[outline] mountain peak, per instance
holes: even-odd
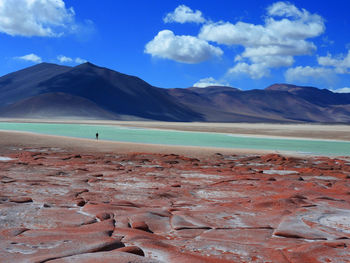
[[[292,84],[280,83],[276,83],[271,85],[266,88],[265,89],[265,90],[274,91],[288,91],[292,89],[299,87],[297,86]]]
[[[39,69],[56,68],[71,68],[70,66],[60,65],[54,63],[42,62],[37,64],[36,64],[29,67],[23,69],[23,70],[34,69]]]
[[[75,67],[87,67],[102,68],[90,62],[86,62],[81,64],[80,64]]]
[[[92,63],[87,61],[88,62],[85,62],[79,65],[93,66],[97,66],[96,65]]]
[[[271,85],[266,88],[265,89],[265,90],[272,91],[285,91],[292,92],[300,90],[321,90],[315,87],[305,86],[299,86],[291,84],[280,83],[276,83],[276,84]]]

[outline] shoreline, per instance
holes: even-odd
[[[100,153],[104,152],[108,152],[121,154],[130,153],[177,154],[186,156],[199,157],[204,157],[211,156],[217,153],[227,155],[246,155],[255,154],[259,155],[270,154],[279,154],[287,156],[300,157],[311,157],[316,155],[311,154],[294,152],[288,151],[268,150],[251,149],[210,147],[192,146],[168,145],[125,142],[121,142],[104,140],[100,140],[81,138],[51,135],[20,131],[0,131],[0,154],[5,154],[13,151],[14,148],[18,149],[34,147],[47,148],[57,148],[72,152]],[[328,156],[332,158],[336,156]]]
[[[53,120],[47,119],[20,119],[0,118],[0,122],[15,122],[38,123],[80,124],[95,125],[109,125],[122,127],[139,128],[164,130],[217,133],[230,134],[240,136],[269,138],[318,140],[341,141],[350,141],[350,125],[341,124],[280,124],[258,123],[214,123],[188,122],[165,122],[153,121],[149,122],[141,121],[122,121],[100,120],[85,120],[63,119],[57,119]]]

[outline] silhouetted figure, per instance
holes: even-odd
[[[96,136],[96,140],[98,140],[99,135],[97,131]]]

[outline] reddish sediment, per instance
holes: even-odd
[[[0,161],[0,263],[25,262],[50,262],[54,263],[75,262],[146,262],[214,262],[349,262],[350,254],[350,158],[309,157],[305,159],[274,154],[262,155],[227,155],[217,154],[207,157],[194,158],[171,154],[129,153],[131,154],[71,152],[59,149],[43,148],[13,149],[5,155],[13,160]]]

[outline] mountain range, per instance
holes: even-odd
[[[70,67],[47,63],[43,63],[8,74],[0,78],[0,117],[19,118],[65,118],[88,119],[141,120],[177,121],[244,122],[297,122],[350,123],[350,93],[334,93],[326,89],[320,89],[313,87],[305,87],[287,84],[275,84],[261,90],[252,90],[242,91],[235,88],[218,86],[166,89],[155,87],[137,77],[124,74],[105,68],[97,66],[88,62],[74,67]]]

